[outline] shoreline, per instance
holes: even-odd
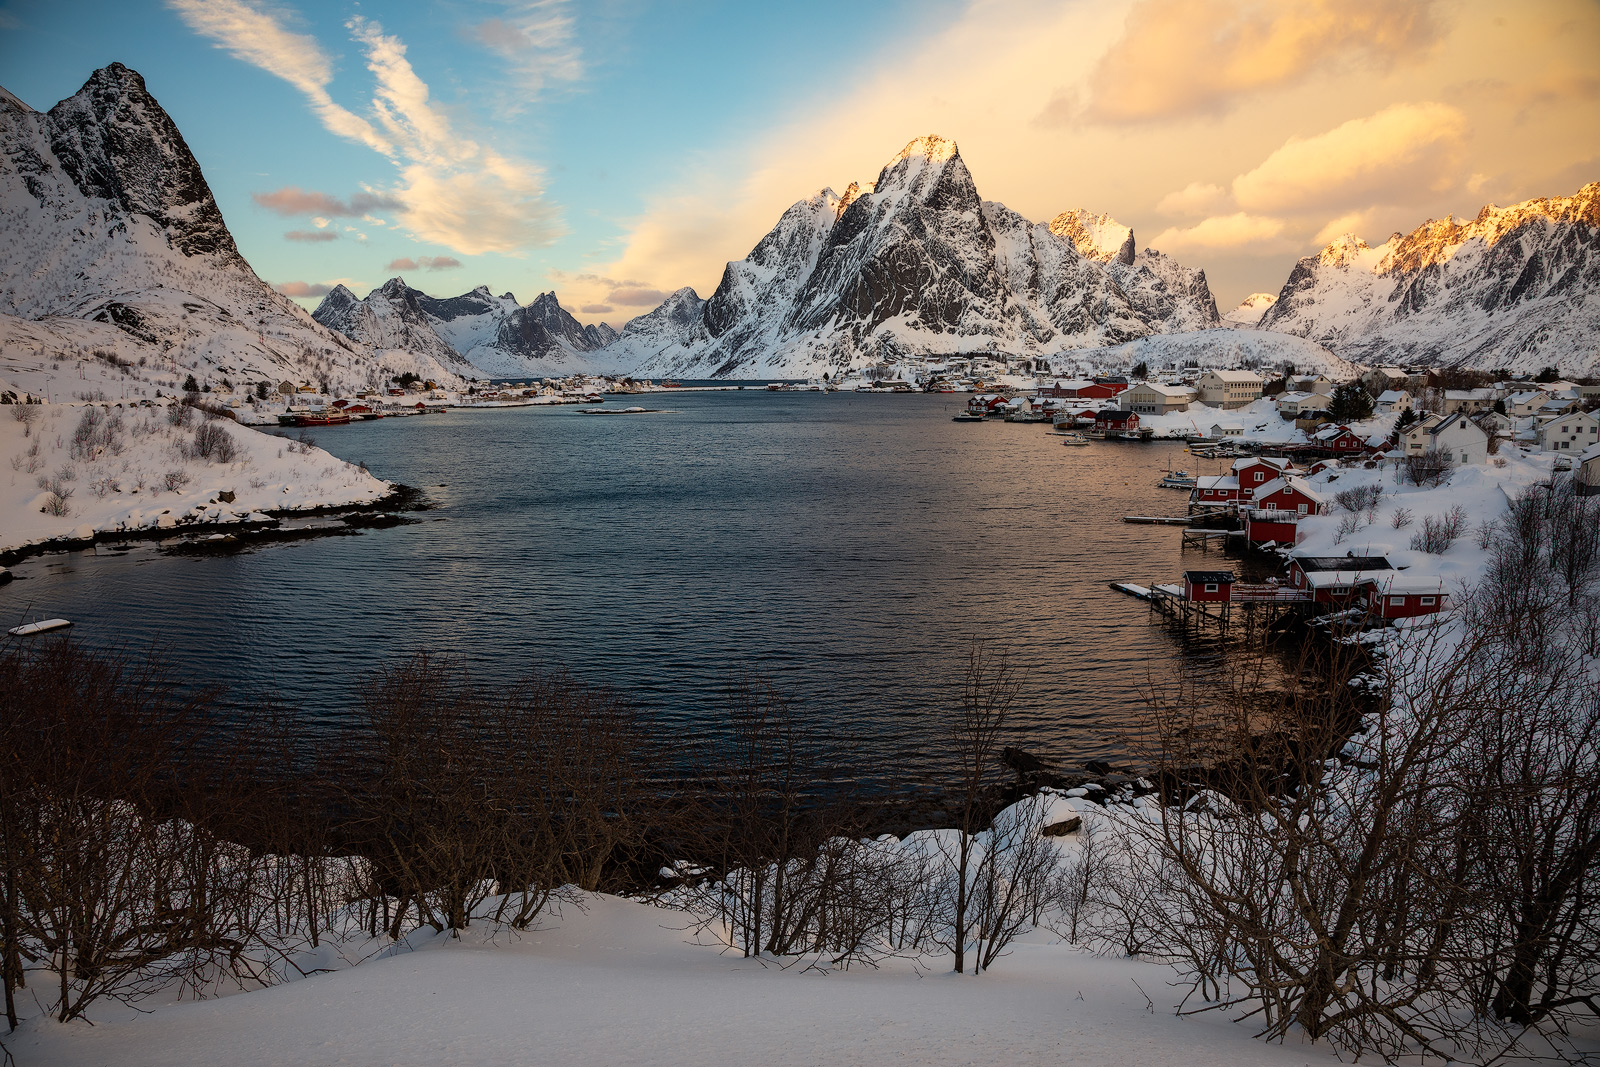
[[[259,513],[270,517],[267,521],[208,521],[186,522],[180,518],[172,527],[147,527],[128,530],[98,531],[91,537],[58,537],[0,550],[0,566],[7,567],[43,555],[76,551],[104,544],[152,542],[180,539],[180,544],[204,544],[205,540],[192,536],[202,534],[236,535],[226,547],[230,550],[242,550],[256,545],[352,534],[376,526],[405,525],[407,520],[356,525],[317,527],[283,530],[284,520],[315,517],[346,518],[369,512],[383,514],[432,510],[436,506],[427,501],[422,489],[390,482],[391,488],[385,495],[368,503],[323,504],[299,508],[260,509]]]

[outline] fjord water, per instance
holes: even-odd
[[[934,754],[933,713],[955,701],[970,638],[1008,650],[1024,681],[1008,741],[1074,769],[1088,759],[1120,756],[1119,732],[1143,720],[1143,691],[1215,656],[1215,648],[1185,646],[1150,620],[1145,604],[1108,589],[1109,580],[1160,580],[1219,558],[1180,554],[1176,528],[1122,524],[1123,514],[1181,514],[1185,495],[1154,487],[1164,466],[1195,468],[1181,445],[1102,442],[1067,449],[1041,425],[952,423],[966,397],[745,392],[664,393],[633,399],[662,413],[595,417],[569,407],[466,410],[317,431],[318,444],[389,479],[424,488],[438,506],[417,524],[218,557],[161,556],[151,547],[39,557],[16,568],[20,580],[0,591],[0,613],[68,617],[91,645],[159,645],[191,678],[224,686],[241,703],[271,696],[302,714],[309,730],[347,713],[365,676],[420,649],[461,657],[482,680],[510,680],[533,669],[564,666],[580,679],[616,688],[650,714],[690,733],[714,723],[722,689],[741,674],[761,675],[792,696],[817,735],[840,743],[873,779],[913,779]]]

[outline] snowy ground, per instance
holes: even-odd
[[[1022,945],[983,977],[948,974],[948,959],[823,974],[784,970],[691,942],[684,914],[611,897],[590,897],[584,911],[569,907],[545,929],[495,943],[413,935],[415,950],[248,994],[159,1007],[144,1014],[111,1005],[98,1010],[94,1026],[35,1020],[4,1041],[21,1067],[87,1065],[338,1064],[342,1065],[657,1064],[977,1064],[1190,1065],[1203,1066],[1336,1063],[1324,1048],[1258,1043],[1249,1028],[1215,1015],[1177,1019],[1167,970],[1132,960],[1099,958],[1041,939]]]
[[[97,533],[174,527],[193,522],[229,523],[264,518],[267,510],[367,504],[387,494],[391,485],[318,448],[223,420],[207,421],[195,411],[185,426],[173,425],[167,405],[145,407],[104,404],[0,405],[0,552],[62,537],[86,538]],[[238,454],[229,462],[192,455],[196,432],[203,424],[217,427],[231,440]],[[42,482],[66,493],[64,514],[46,514],[52,492]],[[75,442],[87,414],[98,423],[94,442]],[[220,502],[218,493],[233,492],[233,502]]]

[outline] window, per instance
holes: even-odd
[[[1405,602],[1405,596],[1390,596],[1389,601],[1391,606],[1404,606]]]
[[[1305,504],[1299,504],[1297,510],[1299,515],[1304,515],[1307,513],[1308,506]]]
[[[1264,473],[1259,471],[1254,473],[1254,480],[1258,483],[1262,481],[1264,477]]]
[[[1263,510],[1270,511],[1278,510],[1275,502],[1268,502],[1263,505]]]
[[[1423,606],[1431,606],[1435,604],[1436,598],[1432,596],[1424,596],[1419,598],[1419,604]]]
[[[1218,583],[1206,583],[1204,586],[1204,592],[1212,593],[1218,592],[1219,588]]]

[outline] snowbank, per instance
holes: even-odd
[[[188,422],[175,425],[170,404],[144,407],[115,404],[0,405],[0,545],[3,552],[54,539],[87,539],[97,534],[181,527],[190,523],[231,523],[265,519],[265,512],[372,503],[393,489],[392,485],[320,449],[223,420],[206,420],[200,413],[177,406]],[[196,452],[196,436],[205,426],[209,444],[210,459]]]

